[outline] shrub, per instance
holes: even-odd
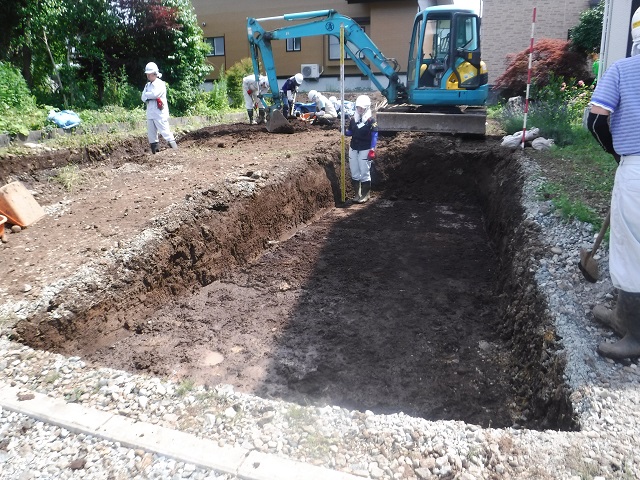
[[[31,94],[29,89],[21,73],[14,67],[7,63],[0,62],[0,133],[7,133],[12,135],[19,134],[27,135],[30,129],[38,129],[45,123],[47,114],[45,109],[38,109],[35,99]]]
[[[599,52],[600,48],[602,33],[602,29],[604,10],[604,1],[601,0],[598,5],[585,11],[580,15],[579,24],[570,30],[569,36],[574,49],[585,54]]]
[[[244,58],[228,69],[225,73],[227,81],[227,89],[230,99],[231,106],[234,108],[240,108],[244,107],[244,99],[242,89],[242,79],[246,76],[253,72],[253,66],[250,58]]]
[[[218,112],[223,112],[229,109],[229,99],[226,74],[223,73],[218,81],[214,82],[212,90],[208,93],[207,100],[207,106],[212,110]]]
[[[171,116],[183,116],[192,115],[197,109],[197,105],[199,101],[198,97],[200,92],[198,88],[193,88],[187,85],[178,85],[174,86],[167,83],[167,97],[170,107]]]
[[[532,82],[539,87],[543,87],[549,84],[553,77],[565,79],[575,78],[584,79],[588,84],[593,80],[588,70],[585,58],[580,54],[570,49],[570,42],[556,39],[542,39],[534,46],[532,58]],[[515,54],[507,55],[508,65],[504,73],[496,79],[494,88],[502,89],[504,94],[508,96],[522,95],[526,89],[528,74],[529,54],[530,48]]]
[[[140,93],[139,89],[128,83],[127,75],[124,66],[116,73],[109,73],[105,75],[104,101],[104,105],[110,105],[128,108],[135,108],[141,105]]]
[[[25,80],[20,72],[14,67],[7,63],[0,62],[0,107],[4,108],[8,108],[12,107],[16,108],[35,107],[35,99],[31,94]]]

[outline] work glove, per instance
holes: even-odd
[[[374,149],[370,149],[367,156],[368,160],[374,160],[376,157],[376,153]]]
[[[247,92],[248,95],[250,95],[254,92],[250,89],[248,89]]]
[[[254,104],[254,109],[258,109],[258,102],[257,102],[255,103]]]
[[[157,108],[161,110],[164,108],[164,104],[161,98],[156,98],[156,100]]]

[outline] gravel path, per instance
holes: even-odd
[[[640,478],[640,418],[639,370],[635,363],[621,364],[602,359],[595,352],[596,343],[614,335],[595,324],[589,311],[597,302],[611,304],[613,290],[608,277],[605,248],[598,257],[603,280],[593,285],[585,282],[576,266],[580,248],[591,246],[595,234],[591,227],[577,222],[565,222],[554,213],[550,204],[536,201],[536,189],[541,181],[537,167],[525,158],[521,160],[528,179],[523,199],[529,220],[539,225],[550,254],[541,260],[536,277],[540,290],[546,294],[567,359],[566,382],[571,386],[573,406],[580,418],[581,432],[532,431],[518,428],[488,429],[453,421],[431,422],[402,414],[378,415],[335,407],[305,407],[238,394],[228,385],[207,388],[108,369],[90,369],[79,357],[66,357],[32,349],[0,338],[0,382],[20,387],[24,393],[35,391],[57,398],[212,439],[220,444],[256,450],[373,479],[587,479]],[[233,475],[208,471],[145,452],[38,422],[23,415],[5,410],[0,411],[0,479],[181,479],[236,479]]]

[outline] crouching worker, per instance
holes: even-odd
[[[371,102],[368,96],[364,95],[360,95],[356,100],[356,110],[355,115],[351,118],[348,126],[345,132],[346,136],[351,136],[349,155],[349,166],[352,180],[352,184],[355,194],[352,200],[356,203],[364,203],[369,200],[371,185],[371,165],[376,156],[376,147],[378,135],[378,128],[377,123],[371,112]]]
[[[159,78],[163,75],[159,71],[157,66],[154,62],[150,62],[145,66],[145,71],[148,81],[144,88],[141,97],[142,101],[146,103],[146,109],[148,137],[152,153],[155,154],[158,150],[158,134],[162,135],[172,148],[178,148],[174,137],[170,130],[169,121],[169,109],[166,94],[166,83]]]
[[[637,74],[640,68],[640,7],[632,17],[631,28],[633,43],[630,57],[621,59],[612,64],[600,79],[591,98],[591,106],[588,122],[589,129],[605,151],[610,152],[619,163],[616,171],[612,193],[610,214],[611,222],[609,269],[613,286],[620,291],[615,309],[610,310],[598,304],[592,312],[597,320],[613,329],[622,338],[614,343],[603,342],[598,345],[598,353],[613,360],[640,356],[640,144],[637,137],[637,128],[640,117],[640,79]]]
[[[267,76],[260,75],[257,81],[255,74],[251,74],[244,77],[242,81],[243,94],[249,119],[249,124],[262,124],[266,121],[265,110],[259,100],[259,95],[266,93],[269,89],[269,84]],[[258,108],[258,117],[257,121],[254,121],[254,109]]]
[[[334,120],[338,117],[335,107],[331,101],[326,97],[315,90],[311,90],[308,94],[308,98],[310,102],[315,102],[316,108],[315,117],[311,124],[322,125],[332,125]]]
[[[303,82],[303,75],[300,73],[298,73],[286,80],[281,88],[282,94],[283,111],[283,115],[287,118],[292,115],[292,111],[295,105],[294,104],[298,88]]]

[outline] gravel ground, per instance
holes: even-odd
[[[590,226],[560,219],[549,204],[536,201],[536,186],[542,181],[535,164],[523,157],[522,164],[528,178],[523,199],[529,221],[540,225],[542,239],[551,253],[541,260],[536,277],[540,290],[546,294],[567,359],[566,382],[571,386],[573,407],[580,419],[581,432],[535,431],[517,428],[485,429],[461,422],[445,421],[431,422],[402,414],[378,415],[335,407],[305,407],[238,394],[228,385],[207,388],[108,369],[91,370],[81,359],[38,351],[0,338],[0,382],[58,398],[213,439],[221,445],[243,447],[375,479],[579,479],[640,478],[640,454],[637,448],[640,436],[638,374],[636,363],[620,364],[599,357],[594,350],[598,342],[614,336],[594,323],[590,311],[596,303],[610,304],[614,293],[609,280],[605,248],[598,257],[603,280],[593,285],[584,281],[576,265],[581,247],[591,247],[595,234]],[[78,435],[3,409],[0,413],[0,479],[118,479],[149,478],[236,479],[231,475],[213,472],[88,436]]]

